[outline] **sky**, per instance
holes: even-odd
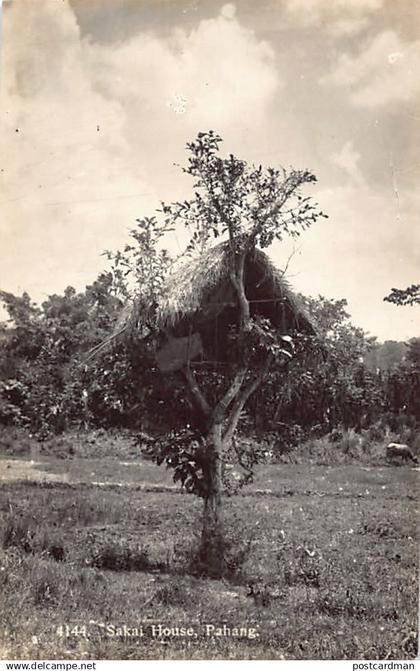
[[[311,169],[319,180],[309,191],[330,218],[319,220],[297,240],[274,244],[269,254],[280,268],[287,266],[287,275],[296,290],[308,295],[347,299],[352,321],[380,339],[404,340],[420,335],[419,308],[401,307],[382,302],[393,286],[403,288],[420,281],[420,228],[417,221],[420,204],[419,124],[420,120],[420,6],[416,0],[243,0],[230,3],[217,0],[7,0],[3,1],[0,64],[0,288],[17,294],[26,291],[38,302],[70,285],[82,290],[107,264],[101,252],[122,247],[137,218],[153,214],[160,201],[171,201],[188,196],[190,184],[178,165],[186,161],[185,145],[200,131],[213,129],[223,137],[222,150],[257,164]],[[177,230],[167,244],[177,254],[183,246],[183,233]]]

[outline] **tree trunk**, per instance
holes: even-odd
[[[207,456],[204,474],[206,485],[204,500],[202,535],[199,553],[200,563],[206,573],[214,577],[220,577],[225,572],[225,559],[224,555],[225,547],[223,529],[223,523],[221,511],[222,505],[222,466],[221,455],[223,447],[222,436],[222,425],[218,423],[211,427],[208,434]]]

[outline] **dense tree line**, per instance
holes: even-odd
[[[420,338],[415,338],[406,343],[390,341],[381,344],[352,323],[346,310],[347,300],[330,300],[320,296],[316,299],[302,297],[308,311],[317,326],[323,348],[314,350],[309,347],[303,356],[294,358],[286,371],[277,371],[252,402],[255,420],[264,430],[271,429],[278,435],[280,448],[282,436],[284,447],[309,435],[329,433],[338,427],[360,431],[381,422],[394,430],[406,422],[410,426],[417,426],[420,420]]]
[[[184,393],[181,381],[176,373],[162,375],[156,367],[152,352],[142,340],[116,341],[98,357],[89,359],[89,352],[108,337],[117,322],[126,298],[122,272],[118,273],[131,249],[112,258],[112,269],[102,274],[81,293],[69,286],[61,295],[53,294],[40,306],[34,304],[25,292],[21,297],[1,291],[0,296],[9,316],[0,326],[0,424],[25,427],[40,438],[74,427],[125,427],[153,432],[157,427],[169,429],[182,427],[191,420],[192,402]],[[302,353],[284,368],[281,364],[273,369],[246,408],[246,431],[272,433],[281,447],[296,443],[311,432],[327,433],[338,426],[365,428],[386,416],[390,425],[403,415],[410,424],[420,420],[420,338],[404,343],[387,342],[382,345],[352,324],[346,311],[346,301],[301,297],[316,326],[323,346],[302,347]],[[210,393],[214,375],[203,369],[199,381]]]

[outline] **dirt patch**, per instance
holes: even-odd
[[[16,459],[0,459],[0,481],[5,481],[26,480],[43,482],[47,481],[60,482],[69,482],[69,476],[65,473],[51,473],[41,470],[43,463],[32,460]]]

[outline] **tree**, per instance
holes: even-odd
[[[409,305],[420,304],[420,284],[413,284],[405,289],[401,289],[393,288],[390,294],[384,298],[384,300],[401,306]]]
[[[420,386],[419,382],[420,362],[420,338],[413,338],[407,344],[407,351],[406,360],[390,373],[388,381],[388,391],[389,403],[393,412],[404,412],[413,416],[418,423],[420,415]],[[420,284],[413,284],[404,290],[393,288],[390,294],[383,299],[400,306],[407,306],[420,305]]]
[[[320,333],[323,337],[323,344],[326,355],[318,364],[314,371],[318,399],[323,401],[326,415],[330,429],[340,424],[347,428],[353,427],[360,429],[362,424],[369,420],[374,410],[380,403],[374,379],[365,363],[366,357],[375,346],[375,337],[370,336],[361,329],[352,324],[346,311],[347,303],[346,299],[336,300],[328,300],[321,296],[317,299],[305,299],[309,312],[313,317]]]
[[[235,433],[246,403],[265,378],[275,361],[286,361],[293,357],[293,342],[290,336],[277,331],[267,319],[252,317],[245,281],[245,260],[258,248],[268,248],[275,239],[282,240],[285,235],[297,236],[323,215],[309,197],[301,193],[302,186],[316,182],[315,176],[307,170],[264,169],[260,166],[252,166],[232,155],[222,159],[219,154],[221,138],[212,131],[198,134],[197,139],[187,145],[189,160],[184,172],[194,178],[194,195],[185,201],[162,205],[159,218],[138,219],[138,227],[133,233],[137,245],[126,247],[124,254],[112,257],[118,268],[122,265],[134,274],[137,286],[136,299],[142,318],[139,328],[145,339],[156,331],[154,321],[162,285],[172,262],[167,253],[158,247],[164,235],[178,225],[184,225],[189,233],[189,240],[185,252],[186,257],[202,253],[214,239],[226,240],[230,285],[238,318],[231,330],[232,350],[230,365],[222,372],[214,371],[207,376],[212,384],[200,382],[187,361],[183,374],[200,421],[195,423],[193,437],[189,431],[180,437],[176,451],[172,445],[167,463],[177,469],[175,476],[204,499],[203,523],[200,556],[216,575],[223,571],[224,553],[224,540],[221,510],[222,482],[222,465],[226,454],[235,451]],[[241,460],[240,451],[236,450],[236,457]]]
[[[301,299],[316,328],[317,338],[311,338],[301,356],[295,356],[286,370],[279,370],[274,366],[270,376],[270,383],[263,386],[256,395],[261,424],[265,429],[275,430],[277,450],[284,451],[309,434],[327,432],[340,425],[348,428],[353,427],[359,429],[379,413],[382,406],[381,391],[376,378],[376,372],[370,372],[364,361],[375,346],[375,338],[369,336],[361,329],[352,324],[346,311],[347,301],[327,299],[322,296],[311,298],[301,296]]]
[[[3,325],[1,342],[0,389],[0,422],[26,426],[40,438],[45,438],[50,433],[64,430],[70,421],[79,417],[83,407],[83,390],[89,383],[80,358],[105,337],[113,325],[122,305],[113,288],[113,276],[104,272],[84,292],[78,293],[71,287],[67,287],[63,295],[53,294],[39,307],[34,305],[26,293],[20,297],[0,290],[0,300],[5,306],[9,316],[8,323]],[[108,385],[111,378],[112,366],[108,364]],[[122,379],[121,366],[114,378]],[[104,396],[104,384],[101,391]]]

